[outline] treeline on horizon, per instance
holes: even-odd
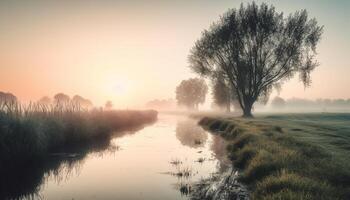
[[[111,100],[107,100],[104,106],[97,106],[92,103],[92,101],[77,94],[71,97],[65,93],[59,92],[52,97],[46,96],[41,97],[41,98],[36,101],[30,101],[29,106],[42,106],[46,107],[59,106],[67,106],[76,107],[79,109],[87,110],[99,108],[99,109],[103,109],[103,108],[108,110],[113,108],[113,104]],[[21,103],[19,99],[13,93],[9,92],[4,92],[0,91],[0,102],[2,105],[7,104],[17,104],[19,106],[23,107],[27,107],[28,105]]]
[[[340,108],[346,109],[350,109],[350,98],[348,99],[340,99],[342,98],[336,99],[320,98],[315,100],[299,98],[294,98],[284,99],[280,97],[275,97],[271,102],[270,104],[273,109],[282,109],[287,108],[285,109],[292,108],[302,108],[307,110],[312,109],[325,109],[321,111],[326,111],[326,109],[337,109],[337,108],[342,109]]]

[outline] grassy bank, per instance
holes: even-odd
[[[134,111],[130,110],[120,111],[106,111],[100,110],[86,111],[81,109],[75,105],[65,105],[47,106],[35,104],[24,106],[17,104],[8,104],[4,105],[0,105],[0,163],[19,162],[31,161],[37,159],[43,158],[53,153],[64,152],[78,152],[94,146],[99,143],[103,143],[110,140],[116,132],[136,128],[155,121],[157,117],[157,111]]]
[[[293,114],[287,115],[262,116],[254,119],[206,117],[198,122],[203,126],[212,131],[220,134],[230,142],[228,148],[229,156],[233,162],[235,167],[241,169],[242,174],[239,180],[251,187],[251,199],[350,199],[350,157],[349,153],[350,147],[350,114]]]

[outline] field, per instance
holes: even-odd
[[[228,147],[229,156],[233,162],[234,166],[241,170],[240,181],[248,185],[251,192],[252,199],[350,199],[350,191],[350,114],[331,114],[322,113],[318,114],[294,114],[272,115],[261,115],[251,119],[220,117],[205,117],[200,122],[201,125],[225,137],[231,143]]]

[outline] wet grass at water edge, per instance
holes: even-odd
[[[350,155],[348,154],[350,147],[350,114],[291,114],[289,115],[279,115],[263,116],[252,119],[221,117],[210,118],[206,117],[199,121],[201,125],[222,136],[230,142],[229,148],[229,157],[234,162],[234,167],[239,168],[242,172],[239,180],[248,185],[251,191],[250,195],[252,199],[350,199]]]

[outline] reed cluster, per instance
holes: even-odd
[[[25,105],[14,102],[2,102],[0,105],[0,161],[10,161],[21,162],[38,158],[42,158],[52,153],[63,152],[75,152],[95,143],[101,141],[109,141],[117,131],[129,130],[155,121],[157,117],[157,112],[152,110],[146,111],[120,110],[109,110],[95,109],[89,110],[83,109],[77,104],[69,102],[67,103],[47,105],[35,103]]]

